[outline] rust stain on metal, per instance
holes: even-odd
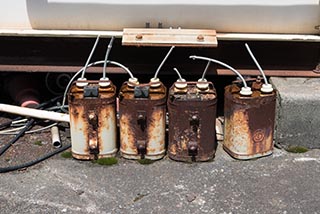
[[[204,40],[204,36],[200,34],[200,35],[197,36],[197,40],[199,41],[203,41]]]
[[[90,95],[92,94],[86,95],[85,88],[76,86],[76,83],[72,86],[68,97],[69,99],[70,124],[71,130],[72,152],[74,158],[86,160],[114,156],[116,153],[116,131],[115,100],[116,87],[112,84],[108,87],[99,87],[98,82],[96,81],[88,81],[88,85],[96,90],[98,94]]]
[[[105,136],[103,136],[103,134],[106,130],[110,130],[111,132],[112,128],[115,133],[116,131],[116,116],[115,103],[111,104],[106,103],[105,101],[101,104],[106,107],[104,109],[103,107],[100,111],[98,122],[98,133],[102,133],[100,134],[98,134],[98,142],[99,150],[102,151],[106,150],[109,148],[105,148],[105,143],[102,142],[110,143],[112,144],[115,139],[109,138]]]
[[[165,136],[165,108],[161,107],[156,107],[152,113],[150,121],[150,124],[148,128],[148,137],[150,138],[150,142],[156,142],[154,143],[150,143],[150,145],[147,149],[147,152],[152,153],[153,153],[157,152],[158,148],[164,148],[165,144],[165,138],[162,136]]]
[[[161,82],[159,87],[150,87],[150,84],[141,84],[137,87],[142,87],[146,86],[148,96],[144,97],[135,97],[135,88],[129,86],[126,82],[121,87],[119,95],[120,137],[121,155],[126,158],[133,159],[147,158],[152,159],[161,159],[165,154],[165,133],[166,89]]]
[[[136,37],[136,39],[141,40],[143,37],[143,35],[141,34],[137,34]]]
[[[192,47],[217,47],[218,43],[215,30],[210,30],[188,29],[166,29],[160,28],[162,29],[156,28],[127,28],[123,30],[122,45],[137,46],[169,46]]]
[[[168,153],[170,158],[179,161],[207,161],[214,158],[216,147],[215,121],[216,117],[216,104],[217,102],[216,93],[212,83],[209,84],[209,88],[206,90],[201,90],[196,87],[196,82],[187,82],[187,88],[183,89],[177,89],[174,85],[170,88],[168,102],[167,104],[169,113],[169,138]]]
[[[265,156],[271,154],[273,149],[273,135],[275,115],[276,99],[276,90],[269,94],[264,94],[260,92],[261,85],[261,81],[259,80],[252,83],[253,94],[249,97],[241,96],[239,93],[240,89],[236,84],[230,85],[225,88],[225,105],[224,109],[225,115],[225,132],[223,147],[232,157],[239,159],[247,159]]]
[[[137,152],[136,146],[134,142],[135,141],[133,132],[130,122],[132,120],[130,115],[128,114],[122,114],[121,118],[120,116],[121,131],[120,138],[120,142],[121,152],[125,153],[131,153],[136,154]]]

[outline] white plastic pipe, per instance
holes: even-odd
[[[54,148],[59,148],[63,145],[62,144],[60,139],[59,130],[57,126],[53,126],[51,129],[51,134],[52,144]]]
[[[0,110],[1,112],[5,112],[15,114],[32,117],[43,119],[46,119],[54,121],[65,122],[70,122],[69,114],[53,112],[44,110],[41,110],[23,107],[16,106],[12,105],[4,104],[0,104]]]

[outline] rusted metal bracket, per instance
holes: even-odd
[[[146,128],[147,124],[147,120],[146,111],[140,111],[136,112],[138,113],[137,117],[137,121],[138,125],[140,125],[141,130],[144,132]]]
[[[191,141],[189,142],[188,143],[188,155],[193,157],[191,158],[194,159],[195,159],[195,156],[199,155],[198,154],[198,146],[197,142]],[[196,160],[192,160],[194,161]]]
[[[215,30],[186,29],[172,29],[150,28],[125,28],[123,31],[122,45],[127,46],[169,46],[192,47],[217,47],[218,44]]]
[[[138,140],[137,143],[137,147],[138,153],[141,157],[141,159],[144,159],[146,154],[146,141],[142,140]]]
[[[195,132],[197,132],[200,122],[200,120],[198,116],[199,115],[191,115],[193,116],[189,119],[190,123],[190,127],[191,125],[193,130]]]

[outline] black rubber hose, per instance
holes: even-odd
[[[58,96],[56,97],[55,97],[47,101],[40,104],[35,108],[38,109],[43,109],[43,107],[45,107],[47,105],[51,104],[55,102],[59,99],[63,97],[62,96]]]
[[[24,163],[19,165],[6,167],[2,168],[0,168],[0,173],[4,173],[20,169],[24,168],[29,167],[38,163],[46,159],[63,151],[71,147],[71,144],[67,144],[49,153],[48,153],[41,157],[32,161]]]
[[[1,155],[16,142],[20,137],[24,135],[26,131],[30,128],[35,121],[34,119],[30,119],[24,128],[16,135],[15,136],[11,141],[3,146],[0,150],[0,155]]]
[[[11,126],[12,122],[23,119],[23,117],[19,116],[21,117],[18,117],[10,121],[6,122],[2,124],[0,124],[0,130],[5,128],[9,128],[7,127]]]

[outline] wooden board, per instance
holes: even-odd
[[[125,28],[123,31],[122,45],[127,46],[168,46],[191,47],[217,47],[218,44],[215,30],[186,29],[167,29],[155,28],[157,29],[149,28]]]

